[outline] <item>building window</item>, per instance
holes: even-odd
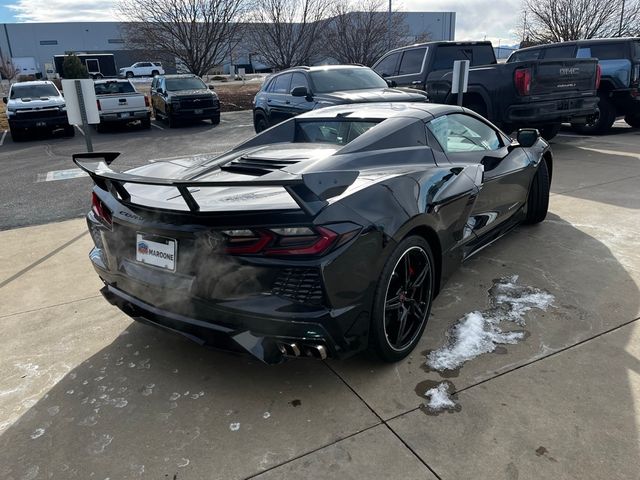
[[[123,44],[124,42],[124,40],[122,39],[108,39],[108,43],[111,44]]]
[[[40,43],[40,45],[58,45],[58,41],[56,40],[42,40],[38,43]]]

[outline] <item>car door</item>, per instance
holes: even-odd
[[[152,68],[152,64],[149,62],[142,62],[137,66],[140,67],[136,70],[138,70],[137,75],[142,76],[150,76],[151,74]]]
[[[392,81],[399,87],[405,87],[418,86],[422,84],[425,76],[424,74],[425,62],[428,50],[427,45],[422,47],[410,48],[403,51],[399,61],[397,70],[394,74],[386,76],[385,79]]]
[[[305,97],[289,95],[285,103],[289,117],[295,116],[306,112],[312,110],[316,104],[312,96]],[[311,94],[309,83],[305,74],[300,72],[293,72],[290,87],[290,92],[297,87],[305,87]]]
[[[166,80],[163,78],[159,78],[156,87],[156,91],[154,95],[152,100],[154,108],[158,111],[165,114],[167,110],[166,105]]]
[[[274,78],[269,87],[269,92],[267,92],[267,112],[269,119],[269,124],[274,125],[283,121],[290,117],[289,107],[286,103],[290,97],[290,86],[292,77],[292,73],[285,73]]]
[[[471,214],[468,226],[478,237],[486,234],[503,222],[511,218],[524,204],[528,195],[529,186],[535,170],[535,165],[521,148],[512,148],[510,139],[479,118],[465,113],[455,113],[447,115],[442,115],[427,123],[427,127],[436,139],[451,164],[473,164],[482,163],[484,167],[483,184]]]

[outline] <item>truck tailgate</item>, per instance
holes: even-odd
[[[117,94],[97,95],[96,97],[99,102],[101,112],[106,113],[114,113],[136,111],[146,109],[145,96],[141,93],[127,93],[123,94]]]
[[[591,92],[595,90],[597,63],[597,59],[551,59],[532,62],[521,62],[525,65],[529,63],[532,72],[531,89],[531,95],[560,94],[572,93],[570,94]]]

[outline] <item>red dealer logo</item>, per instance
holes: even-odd
[[[149,249],[148,245],[144,242],[139,242],[137,247],[139,253],[145,255],[149,253]]]

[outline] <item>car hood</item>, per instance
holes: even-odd
[[[8,106],[15,109],[37,109],[57,107],[65,105],[65,102],[63,96],[52,96],[50,97],[26,98],[19,98],[9,99]]]
[[[392,88],[379,88],[374,89],[369,89],[342,91],[314,95],[318,101],[324,100],[325,101],[339,103],[358,103],[381,102],[422,102],[427,101],[427,97],[425,93],[420,91],[411,91]]]
[[[206,89],[197,89],[193,90],[187,90],[169,91],[170,96],[175,98],[190,97],[207,97],[212,96],[217,97],[216,93],[210,90]]]

